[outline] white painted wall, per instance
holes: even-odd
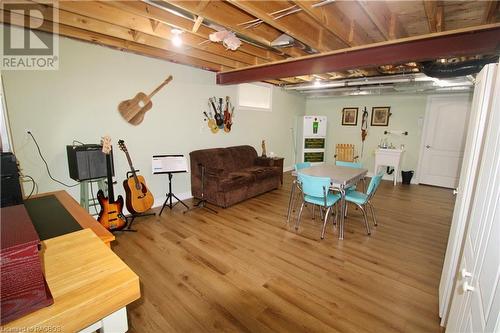
[[[249,144],[255,147],[260,154],[260,140],[266,139],[267,151],[285,157],[285,166],[291,166],[294,161],[290,127],[294,126],[296,116],[303,114],[305,107],[305,98],[273,87],[272,112],[240,111],[235,109],[234,124],[229,134],[223,133],[212,134],[203,120],[202,111],[207,109],[207,99],[211,96],[224,97],[228,94],[236,104],[236,86],[216,86],[214,73],[128,53],[65,38],[60,38],[60,65],[58,71],[3,71],[3,76],[15,152],[20,162],[24,173],[32,176],[38,182],[40,193],[64,188],[49,179],[32,140],[28,139],[24,129],[29,128],[36,137],[55,177],[68,183],[74,183],[69,177],[65,147],[75,139],[87,143],[99,143],[101,135],[108,134],[115,140],[124,139],[136,167],[140,169],[158,202],[162,202],[167,190],[167,176],[151,174],[151,155],[156,154],[188,153],[193,150],[205,148]],[[174,80],[153,98],[153,108],[147,114],[143,123],[136,127],[125,122],[116,109],[120,101],[131,98],[139,91],[149,92],[166,78],[168,74],[173,74]],[[115,160],[117,180],[121,183],[128,168],[125,156],[115,145]],[[174,176],[174,193],[187,195],[190,191],[189,173]],[[68,190],[75,198],[79,198],[79,187]],[[117,194],[123,194],[122,185],[116,187]]]
[[[362,110],[366,106],[369,113],[368,122],[368,134],[365,141],[364,156],[360,160],[371,173],[374,167],[374,152],[381,140],[385,137],[397,147],[404,143],[406,151],[402,163],[402,170],[417,170],[418,160],[422,130],[422,123],[426,108],[427,95],[385,95],[383,96],[361,96],[341,97],[306,99],[306,114],[313,115],[326,115],[328,119],[327,156],[327,162],[334,162],[335,145],[339,143],[350,143],[355,144],[359,156],[361,152],[361,130]],[[371,118],[371,108],[378,106],[390,106],[392,115],[388,127],[370,126]],[[359,107],[357,126],[342,126],[342,111],[343,107]],[[396,135],[384,135],[384,130],[402,130],[410,132],[408,136]],[[417,178],[414,176],[413,181]]]

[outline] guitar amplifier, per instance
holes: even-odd
[[[1,177],[0,183],[1,187],[0,206],[3,207],[14,205],[17,205],[23,203],[23,199],[19,177],[19,172],[15,155],[11,153],[1,153],[1,169],[0,167]]]
[[[0,324],[4,324],[43,307],[53,304],[53,299],[42,272],[42,267],[39,252],[40,241],[24,205],[0,208],[0,278],[1,286],[0,297]]]
[[[102,151],[102,146],[95,144],[85,144],[83,145],[70,145],[66,146],[69,171],[69,176],[76,181],[90,180],[95,179],[104,178],[107,176],[106,159],[106,155]],[[114,168],[112,151],[110,156],[111,164],[111,169],[114,177]]]

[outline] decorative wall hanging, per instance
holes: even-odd
[[[219,98],[213,97],[208,99],[208,107],[209,111],[203,111],[203,115],[205,116],[205,120],[212,133],[216,134],[220,130],[228,134],[232,129],[234,113],[234,106],[231,104],[229,96],[226,96],[225,103],[223,98]]]
[[[347,126],[356,126],[357,124],[358,112],[358,108],[350,107],[346,108],[343,108],[342,113],[342,125]]]
[[[368,113],[366,106],[364,108],[362,116],[361,135],[362,143],[361,154],[361,158],[363,158],[364,150],[364,145],[366,137],[368,133],[367,132]]]
[[[171,75],[163,82],[152,92],[148,95],[142,92],[137,93],[134,98],[127,100],[123,101],[119,104],[118,109],[120,113],[126,121],[133,125],[139,125],[143,121],[145,113],[152,108],[152,103],[151,98],[174,78]]]
[[[389,118],[391,114],[390,111],[390,107],[372,107],[371,126],[388,126],[389,122]]]

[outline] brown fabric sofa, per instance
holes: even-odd
[[[190,153],[191,177],[191,188],[193,197],[200,199],[202,196],[201,169],[203,165],[205,169],[204,194],[204,198],[210,203],[224,208],[247,199],[274,189],[278,188],[280,181],[281,169],[274,167],[266,166],[257,159],[257,152],[253,147],[246,145],[223,148],[197,150]]]

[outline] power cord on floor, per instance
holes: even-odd
[[[39,154],[41,158],[44,163],[48,174],[51,179],[56,182],[64,186],[69,188],[74,187],[79,185],[79,183],[69,185],[61,181],[54,178],[51,173],[47,162],[46,161],[42,153],[39,145],[31,131],[27,131],[27,132],[32,138],[37,148]]]

